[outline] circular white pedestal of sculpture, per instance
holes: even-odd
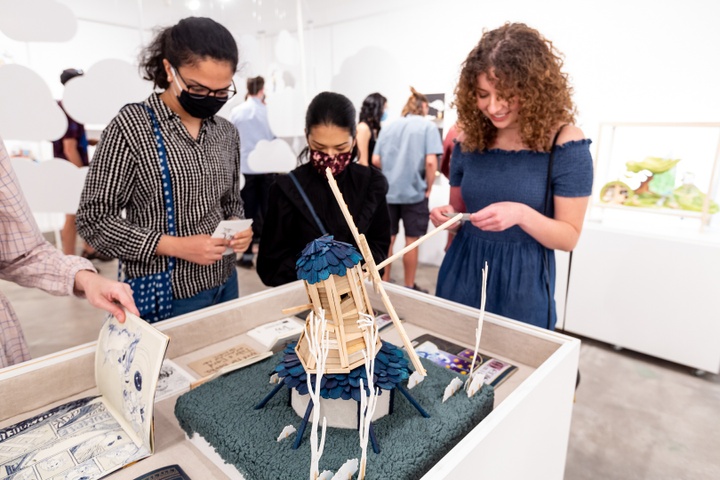
[[[358,429],[358,402],[351,400],[320,398],[320,411],[321,418],[325,416],[328,427],[354,429]],[[300,395],[295,389],[291,389],[291,405],[298,416],[304,417],[310,399],[310,395]],[[377,401],[377,405],[373,417],[373,422],[383,417],[389,413],[391,391],[383,390]]]

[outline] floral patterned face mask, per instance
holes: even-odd
[[[320,174],[324,176],[327,166],[331,169],[333,176],[336,176],[344,170],[350,162],[352,158],[352,152],[339,153],[332,156],[323,152],[310,149],[310,160],[312,164]]]

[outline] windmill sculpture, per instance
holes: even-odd
[[[393,322],[415,371],[425,377],[426,372],[383,286],[379,270],[432,236],[444,230],[462,218],[462,214],[457,215],[378,265],[376,265],[365,236],[358,231],[331,172],[328,168],[325,175],[361,253],[349,244],[336,241],[328,234],[307,244],[296,264],[299,279],[303,279],[309,303],[282,310],[285,315],[311,310],[311,315],[323,315],[327,321],[327,339],[328,355],[322,371],[318,371],[315,357],[311,354],[306,332],[301,335],[296,345],[286,347],[283,362],[274,369],[282,380],[255,408],[260,409],[285,385],[293,391],[291,403],[298,413],[302,415],[293,403],[297,395],[307,395],[306,376],[322,375],[327,378],[321,393],[323,398],[334,400],[359,400],[359,378],[364,378],[364,364],[375,361],[376,385],[379,390],[400,391],[423,416],[429,416],[399,383],[408,378],[408,364],[399,348],[386,342],[380,342],[378,335],[364,336],[360,324],[363,318],[373,318],[371,328],[377,333],[373,310],[365,285],[365,279],[369,279]],[[313,405],[311,401],[306,404],[304,417],[293,448],[299,445]],[[367,338],[377,338],[377,344],[372,348],[365,343]],[[371,429],[372,448],[379,454],[379,449]],[[367,354],[376,351],[377,359]],[[364,259],[364,268],[359,264]]]

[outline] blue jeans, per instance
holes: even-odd
[[[224,284],[214,288],[203,291],[191,297],[183,299],[173,299],[173,317],[177,316],[238,298],[239,294],[237,271],[233,268],[231,275]]]

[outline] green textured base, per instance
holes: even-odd
[[[269,376],[281,359],[280,353],[268,359],[207,383],[181,396],[177,401],[175,412],[181,426],[189,436],[196,432],[210,444],[226,462],[234,465],[249,480],[291,480],[308,478],[310,467],[310,442],[311,422],[307,426],[302,443],[296,451],[292,449],[296,433],[281,442],[275,441],[282,429],[291,424],[298,428],[302,420],[288,405],[288,391],[284,387],[261,411],[253,408],[275,386],[268,383]],[[376,455],[368,444],[367,479],[418,479],[436,463],[493,409],[494,391],[487,385],[471,399],[461,391],[443,404],[442,399],[445,388],[456,374],[422,359],[428,374],[425,380],[409,392],[432,417],[424,418],[399,392],[395,393],[393,413],[375,422],[374,427],[381,453]],[[328,428],[324,452],[320,462],[320,470],[336,471],[346,460],[361,457],[358,431]]]

